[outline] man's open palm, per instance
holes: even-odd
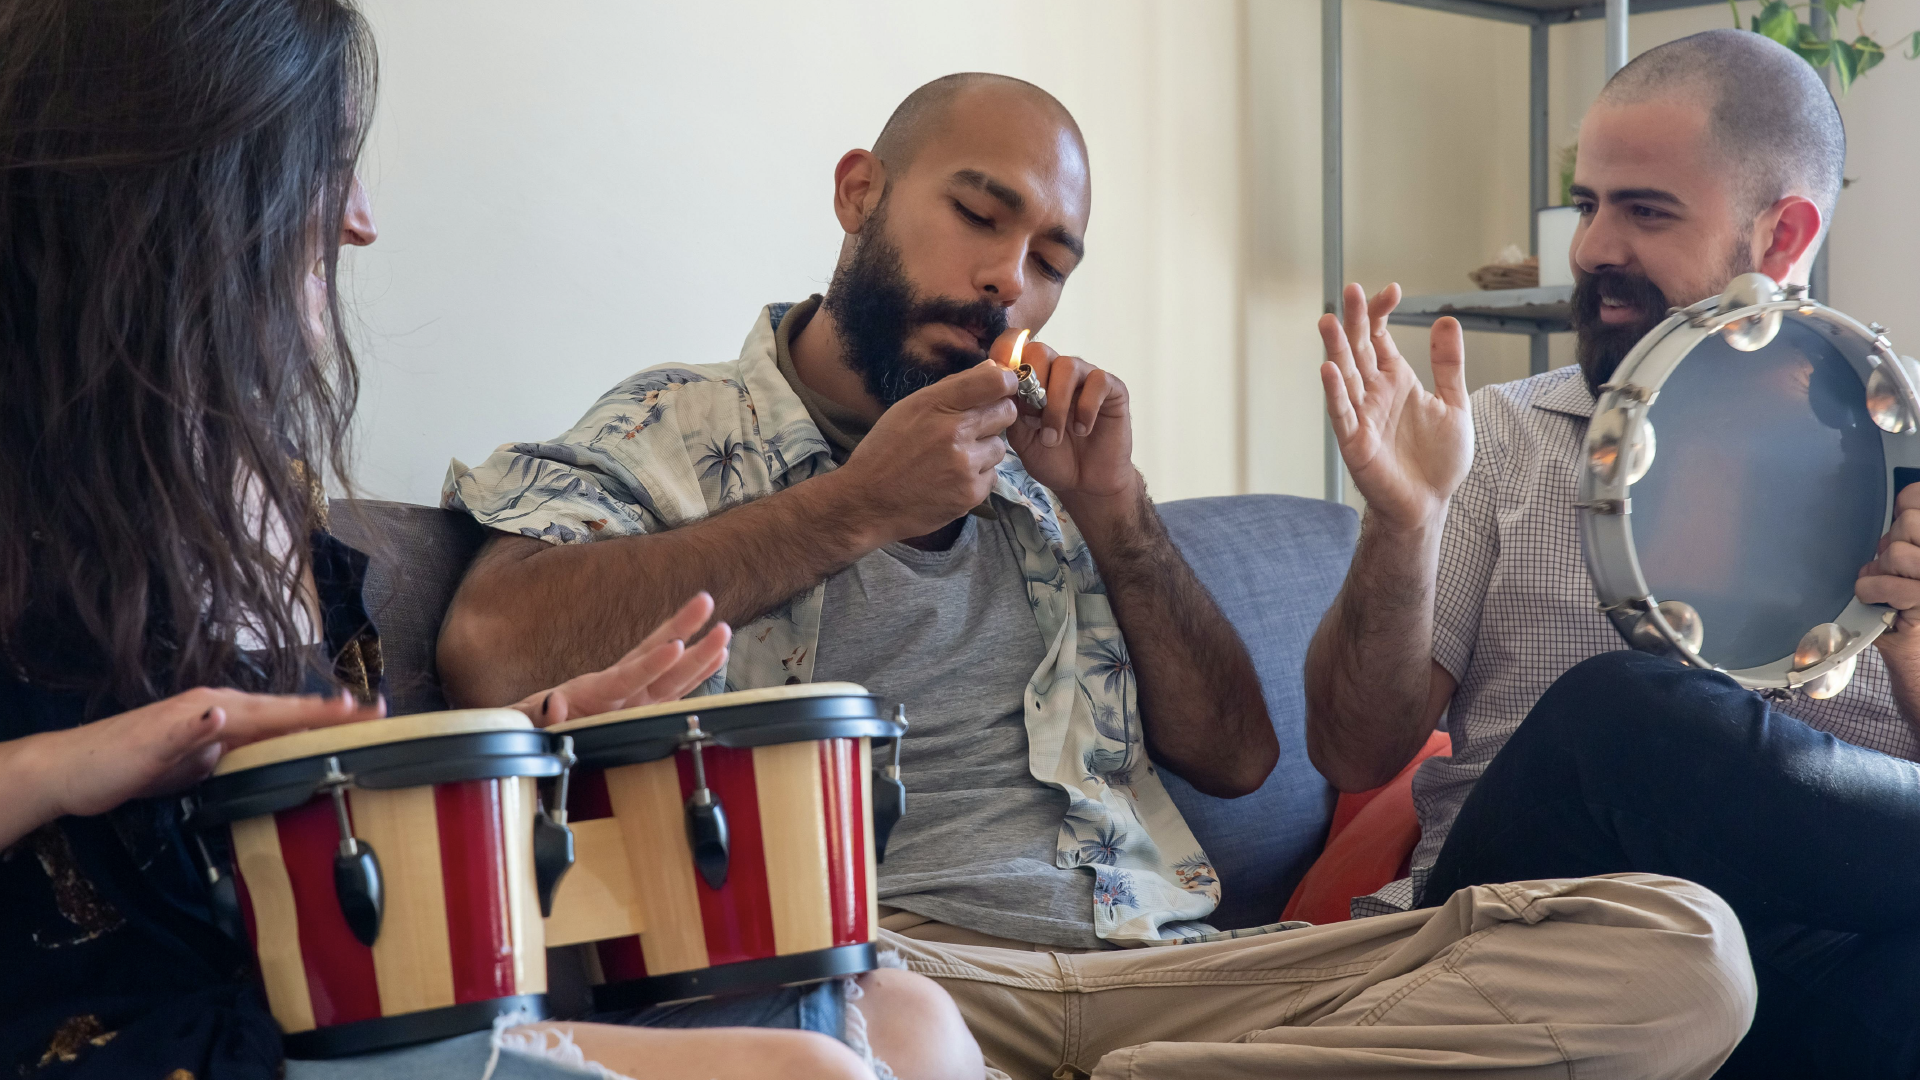
[[[1318,323],[1328,357],[1320,369],[1331,423],[1345,464],[1371,511],[1395,525],[1410,526],[1440,521],[1449,498],[1470,468],[1473,443],[1472,421],[1464,377],[1464,342],[1458,321],[1442,317],[1432,327],[1431,358],[1436,392],[1426,391],[1387,333],[1387,317],[1400,300],[1400,288],[1392,284],[1368,301],[1359,284],[1349,284],[1343,295],[1343,318],[1325,314]]]

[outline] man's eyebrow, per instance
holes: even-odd
[[[1628,202],[1657,202],[1676,206],[1683,205],[1683,201],[1675,194],[1659,189],[1649,188],[1628,188],[1608,192],[1606,201],[1617,204]]]
[[[953,181],[982,191],[1006,206],[1009,211],[1018,214],[1026,210],[1027,200],[1020,193],[977,170],[963,169],[953,173]],[[1078,259],[1084,257],[1084,242],[1063,226],[1057,225],[1046,231],[1043,235],[1066,248]]]
[[[1063,226],[1056,225],[1044,233],[1046,237],[1061,245],[1071,252],[1077,261],[1084,258],[1084,246],[1082,240]]]
[[[1003,204],[1012,212],[1018,214],[1026,209],[1026,199],[1020,193],[977,170],[964,169],[956,172],[952,179],[957,182],[983,191]]]

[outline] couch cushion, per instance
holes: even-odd
[[[1176,544],[1241,636],[1257,669],[1280,746],[1279,763],[1260,790],[1238,799],[1222,800],[1203,795],[1177,777],[1161,772],[1170,793],[1222,878],[1223,902],[1209,922],[1225,930],[1277,921],[1285,902],[1322,848],[1336,795],[1307,759],[1304,732],[1303,661],[1308,642],[1344,578],[1357,535],[1358,517],[1349,506],[1276,494],[1176,500],[1158,508]]]
[[[397,715],[448,709],[437,678],[434,657],[441,621],[467,567],[489,532],[465,513],[406,503],[369,500],[332,500],[328,526],[336,537],[369,555],[370,564],[364,596],[367,610],[380,634],[390,711]]]

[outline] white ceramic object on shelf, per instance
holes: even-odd
[[[1573,207],[1549,207],[1536,210],[1537,222],[1540,287],[1574,285],[1570,256],[1574,233],[1579,221],[1579,211]]]

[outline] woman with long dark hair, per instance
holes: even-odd
[[[359,597],[359,557],[325,534],[317,491],[348,487],[348,435],[359,383],[334,284],[342,244],[372,243],[373,220],[354,170],[375,96],[375,56],[366,24],[344,0],[7,0],[0,13],[0,1070],[31,1080],[450,1077],[873,1075],[848,1047],[809,1032],[679,1031],[583,1024],[535,1025],[335,1063],[282,1062],[279,1032],[255,985],[248,949],[218,930],[177,799],[229,749],[273,735],[380,716],[371,630]],[[684,695],[726,662],[726,626],[701,634],[713,605],[699,596],[620,663],[521,704],[537,723]]]

